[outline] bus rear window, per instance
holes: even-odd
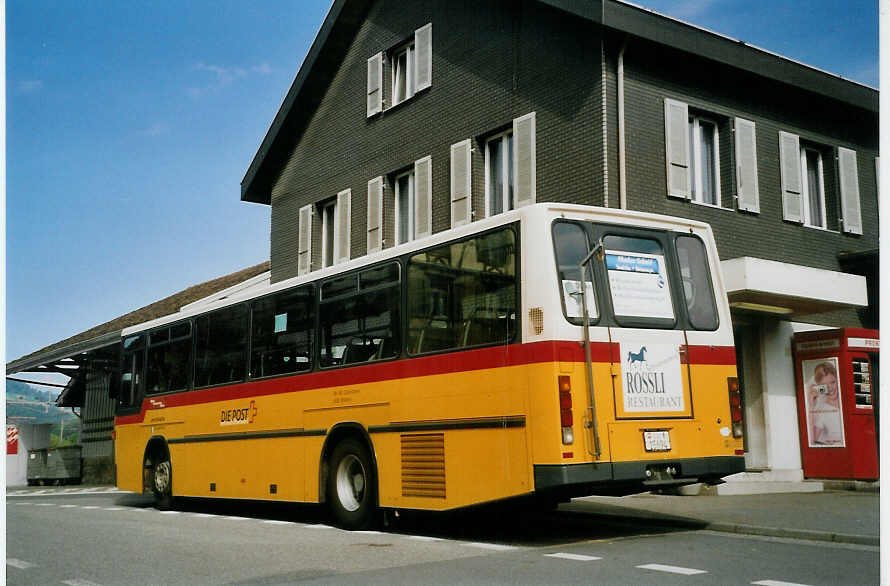
[[[684,297],[691,326],[698,330],[715,330],[718,326],[718,317],[704,244],[699,238],[692,236],[678,236],[676,240],[676,246],[684,292]]]
[[[562,221],[554,224],[553,233],[556,256],[559,285],[565,314],[568,319],[574,323],[580,324],[583,312],[580,283],[581,279],[579,264],[589,252],[588,241],[584,228],[579,224]],[[585,277],[586,291],[589,317],[595,320],[598,316],[597,306],[595,298],[591,265],[589,265]]]

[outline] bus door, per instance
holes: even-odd
[[[648,452],[668,452],[671,448],[670,425],[640,425],[638,420],[656,420],[692,417],[690,376],[686,356],[687,340],[676,302],[678,295],[674,289],[682,286],[681,280],[674,277],[678,272],[669,233],[661,231],[606,228],[601,235],[604,252],[601,265],[610,317],[611,364],[616,423],[610,433],[613,444],[613,456],[621,457],[620,451],[629,450],[626,455],[638,454],[641,446]],[[632,425],[621,425],[622,421],[634,420]]]

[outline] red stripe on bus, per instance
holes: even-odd
[[[690,364],[707,365],[736,365],[736,356],[735,347],[731,346],[719,346],[691,345],[687,347],[687,359]]]
[[[140,413],[115,417],[116,425],[142,423],[147,411],[161,408],[184,406],[340,386],[364,384],[392,380],[548,362],[584,362],[583,346],[577,342],[549,341],[526,344],[517,344],[441,354],[285,376],[273,379],[254,381],[177,393],[154,395],[144,399]],[[690,348],[691,362],[705,364],[735,364],[734,348],[697,346]],[[619,361],[619,345],[606,342],[592,342],[591,347],[592,362]]]

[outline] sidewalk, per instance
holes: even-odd
[[[720,496],[667,496],[648,493],[623,497],[584,497],[560,506],[560,510],[574,510],[605,515],[633,517],[667,525],[704,525],[707,529],[719,531],[870,545],[879,545],[879,492],[826,491],[815,493],[767,494]]]

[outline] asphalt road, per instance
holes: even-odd
[[[71,586],[222,584],[249,586],[303,583],[326,584],[659,584],[753,584],[768,585],[878,584],[879,560],[877,547],[726,534],[694,529],[672,530],[650,526],[645,519],[604,517],[579,509],[539,513],[517,508],[478,509],[455,514],[403,514],[378,532],[347,532],[329,526],[320,507],[199,500],[180,502],[176,511],[160,512],[151,507],[150,499],[134,494],[49,490],[42,493],[7,497],[7,583],[11,585],[60,584]]]

